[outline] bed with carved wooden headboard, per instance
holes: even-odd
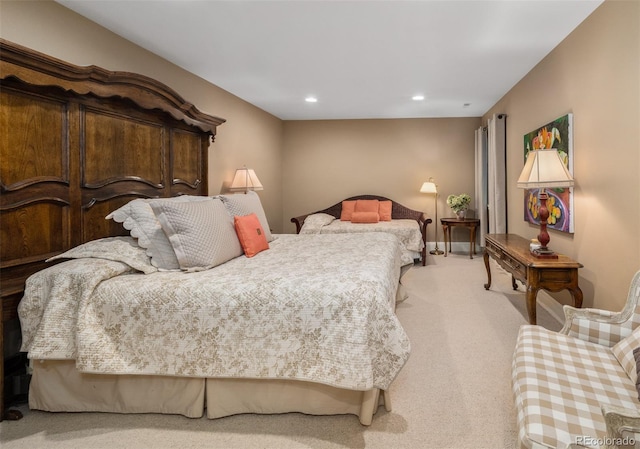
[[[77,67],[1,39],[0,44],[1,101],[0,176],[1,298],[2,322],[17,319],[16,308],[23,294],[25,278],[48,265],[45,260],[82,243],[103,237],[128,234],[119,223],[103,217],[135,197],[149,198],[207,194],[207,157],[209,145],[223,119],[202,113],[168,87],[150,78],[135,74],[109,71],[96,67]],[[0,332],[0,347],[4,349],[3,332]],[[4,389],[0,387],[0,404],[4,405],[2,398]],[[0,381],[5,380],[0,370]]]
[[[207,150],[222,119],[203,114],[167,87],[147,77],[89,67],[78,67],[0,40],[2,84],[0,118],[4,132],[0,141],[2,269],[2,305],[5,319],[20,318],[23,351],[27,352],[33,368],[28,406],[49,411],[155,412],[201,417],[215,418],[240,413],[278,413],[294,411],[316,414],[355,414],[367,425],[380,404],[390,409],[388,388],[408,359],[411,344],[395,314],[402,259],[400,240],[384,232],[355,235],[271,235],[257,193],[207,196]]]

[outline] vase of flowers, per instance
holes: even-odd
[[[463,194],[457,195],[449,195],[447,198],[447,205],[453,210],[457,217],[461,220],[465,218],[465,214],[471,201],[471,197],[467,194]]]

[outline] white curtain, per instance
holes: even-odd
[[[485,246],[484,236],[488,230],[488,185],[487,181],[488,177],[488,168],[487,153],[488,149],[487,134],[487,127],[479,127],[475,133],[475,202],[476,218],[480,218],[480,224],[477,236],[477,241],[481,247]]]
[[[487,175],[488,197],[488,233],[507,233],[507,209],[506,176],[506,114],[495,114],[488,120],[488,171]]]

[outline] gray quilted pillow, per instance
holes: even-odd
[[[209,197],[184,195],[171,198],[141,199],[134,199],[106,216],[106,219],[111,219],[122,224],[124,228],[130,231],[131,236],[137,239],[139,246],[146,249],[146,254],[150,256],[152,265],[162,270],[179,270],[180,266],[171,245],[155,215],[150,205],[159,203],[174,202],[203,201]]]
[[[216,197],[219,198],[223,201],[231,217],[238,216],[245,216],[254,213],[256,214],[264,231],[267,242],[273,241],[273,239],[268,222],[259,197],[254,191],[250,191],[245,194],[241,193],[228,195],[220,195]]]
[[[170,242],[177,258],[181,269],[188,271],[200,271],[214,267],[243,254],[242,249],[235,230],[233,221],[221,200],[216,198],[195,202],[163,202],[150,204],[155,214]]]

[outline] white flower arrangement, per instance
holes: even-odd
[[[472,198],[467,194],[463,194],[457,195],[449,195],[447,198],[447,205],[456,213],[463,210],[466,210],[470,204]]]

